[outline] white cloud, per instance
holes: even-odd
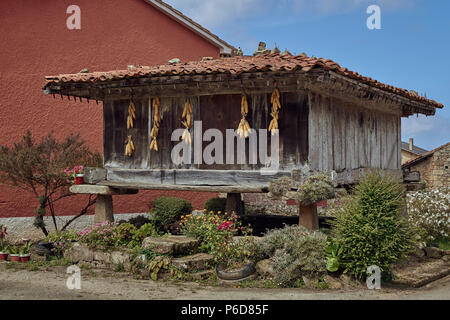
[[[376,4],[380,5],[381,9],[389,11],[403,9],[412,5],[412,0],[315,0],[212,0],[164,0],[169,4],[197,22],[208,28],[213,28],[223,26],[232,26],[232,24],[247,18],[250,19],[260,17],[268,19],[277,12],[286,18],[304,15],[334,15],[349,12],[366,7],[372,4]]]
[[[442,111],[438,111],[436,115],[428,117],[421,115],[419,117],[413,116],[402,119],[402,140],[407,142],[409,138],[414,138],[415,144],[427,149],[432,149],[448,142],[450,138],[450,126],[449,128],[450,119],[448,116],[444,115]]]
[[[260,12],[262,1],[258,0],[166,0],[166,2],[190,18],[204,26],[210,28],[231,24],[237,20],[243,18],[247,15],[253,12]]]

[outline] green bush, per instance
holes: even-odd
[[[340,261],[345,270],[359,279],[365,279],[367,267],[374,265],[378,266],[385,277],[390,275],[392,263],[405,255],[411,246],[412,232],[407,220],[402,215],[404,194],[404,186],[393,176],[377,171],[372,171],[366,175],[355,189],[353,194],[343,205],[342,209],[337,211],[333,234],[342,249]]]
[[[258,243],[258,246],[255,253],[257,257],[254,258],[258,260],[267,258],[272,257],[277,249],[283,249],[286,243],[290,242],[294,242],[301,237],[306,235],[310,232],[303,226],[296,225],[292,225],[279,229],[274,229],[267,232]]]
[[[327,270],[326,266],[327,262],[325,253],[326,235],[318,231],[305,231],[305,229],[297,226],[298,231],[294,232],[295,228],[290,227],[286,231],[288,240],[284,245],[282,249],[275,250],[274,255],[272,258],[276,283],[283,287],[289,287],[296,286],[297,281],[303,276],[314,277],[319,277],[325,275]],[[274,240],[275,247],[279,247],[278,242]],[[295,239],[290,238],[297,232]],[[277,238],[282,240],[282,237]]]
[[[211,212],[211,211],[215,213],[222,212],[222,213],[226,211],[226,198],[221,198],[217,197],[215,198],[211,198],[205,201],[204,208],[206,211],[207,212]]]
[[[160,226],[166,226],[180,220],[181,216],[190,214],[192,210],[192,206],[190,202],[183,199],[172,197],[160,197],[154,200],[154,206],[151,212],[153,215],[153,220]]]

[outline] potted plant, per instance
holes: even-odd
[[[7,234],[7,228],[2,225],[0,225],[0,261],[6,261],[8,257],[8,247],[5,245],[4,240],[4,239]]]
[[[20,261],[24,263],[24,262],[28,262],[30,259],[30,250],[32,245],[31,241],[28,241],[20,250]]]
[[[10,256],[10,260],[13,262],[19,262],[21,261],[20,256],[20,248],[17,246],[9,246],[8,251]]]
[[[79,184],[83,184],[84,174],[84,167],[81,165],[77,166],[76,165],[73,169],[67,168],[63,171],[69,176],[69,180],[73,183],[79,185]]]

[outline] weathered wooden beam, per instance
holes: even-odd
[[[99,183],[99,185],[108,186],[113,187],[119,189],[123,188],[127,189],[146,190],[167,190],[182,191],[205,192],[234,193],[268,193],[268,188],[264,186],[247,186],[243,185],[229,186],[206,186],[184,185],[155,184],[138,183],[130,182],[104,181]]]

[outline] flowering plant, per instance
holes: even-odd
[[[441,238],[448,238],[450,233],[450,187],[443,187],[439,188],[436,188],[425,191],[409,192],[406,197],[409,221],[413,223],[418,229],[421,240],[428,243]]]
[[[116,230],[118,226],[118,223],[113,223],[106,221],[102,223],[98,223],[91,227],[86,228],[79,233],[79,241],[87,244],[94,247],[98,245],[103,246],[114,246],[116,239]]]
[[[69,180],[73,181],[78,174],[84,174],[84,167],[81,165],[77,165],[79,166],[76,166],[71,169],[68,166],[64,171],[64,172],[68,177],[69,175]]]
[[[219,211],[216,213],[212,211],[208,212],[205,209],[203,212],[182,216],[181,225],[181,229],[184,234],[195,238],[200,241],[199,249],[204,252],[207,252],[215,255],[215,260],[220,261],[225,259],[228,257],[235,247],[233,244],[233,236],[239,232],[245,233],[250,230],[244,227],[242,227],[235,214],[222,213]]]
[[[74,240],[75,242],[78,238],[78,236],[75,232],[65,231],[58,231],[60,232],[55,232],[51,233],[43,240],[52,245],[52,252],[53,252],[58,255],[61,255],[63,251],[69,247]]]

